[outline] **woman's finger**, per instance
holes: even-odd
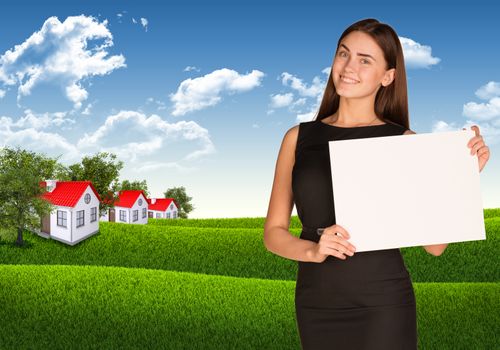
[[[482,141],[480,141],[473,145],[473,146],[471,150],[471,154],[475,154],[478,150],[479,149],[483,147],[484,146],[485,146],[484,142]]]
[[[336,249],[331,247],[325,247],[326,251],[327,254],[332,255],[341,259],[345,260],[347,258],[344,254],[340,252]]]
[[[480,131],[478,126],[476,125],[474,125],[470,127],[472,128],[470,129],[474,130],[475,134],[475,136],[479,136],[480,135]]]
[[[333,233],[329,233],[325,235],[328,241],[330,247],[340,247],[340,249],[344,252],[353,252],[355,251],[355,247],[346,240],[342,238],[342,237],[338,235],[334,235]]]
[[[471,147],[475,142],[479,141],[482,137],[475,136],[473,137],[468,141],[467,146],[467,147]]]

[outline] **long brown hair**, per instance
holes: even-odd
[[[335,56],[343,38],[353,31],[358,31],[363,32],[371,36],[383,51],[385,60],[388,63],[386,69],[395,68],[395,74],[393,82],[389,85],[385,87],[381,86],[377,92],[376,96],[374,109],[377,116],[386,122],[392,121],[409,129],[407,85],[403,52],[401,44],[397,34],[392,27],[375,19],[369,18],[357,22],[348,27],[342,34],[338,41]],[[321,120],[335,113],[339,107],[340,97],[337,93],[332,80],[332,69],[331,67],[327,83],[320,106],[315,118]]]

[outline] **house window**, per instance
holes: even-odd
[[[146,218],[147,214],[147,210],[148,209],[144,208],[142,210],[142,218]]]
[[[173,213],[173,217],[174,219],[177,218],[177,211],[174,211]]]
[[[142,198],[141,197],[138,201],[138,205],[141,206],[142,206],[143,200],[142,202]]]
[[[173,204],[171,204],[170,207],[171,211],[173,208]]]
[[[84,226],[84,210],[80,210],[82,211],[77,211],[76,224],[77,229],[79,227]]]
[[[57,225],[63,227],[67,228],[67,212],[65,211],[57,210]]]
[[[161,218],[161,214],[160,213],[156,213],[156,218]]]
[[[89,193],[87,193],[84,198],[85,203],[88,204],[90,203],[91,199],[91,197]]]
[[[170,212],[167,212],[166,214],[166,218],[170,218]]]
[[[136,221],[138,221],[138,210],[134,210],[133,213],[133,219],[134,223]]]
[[[125,216],[125,210],[120,210],[120,221],[126,222],[124,221],[126,221]]]
[[[91,210],[91,222],[93,222],[97,220],[97,207],[92,207]]]

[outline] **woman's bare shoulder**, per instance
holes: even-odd
[[[283,139],[283,143],[285,143],[288,145],[295,147],[295,146],[297,142],[299,132],[300,124],[296,125],[295,125],[288,129],[285,134]]]

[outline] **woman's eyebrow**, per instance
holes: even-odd
[[[368,54],[358,53],[356,54],[359,56],[369,57],[371,58],[375,61],[376,61],[374,57]],[[344,44],[340,44],[340,46],[342,46],[349,52],[350,52],[349,48],[345,45]]]

